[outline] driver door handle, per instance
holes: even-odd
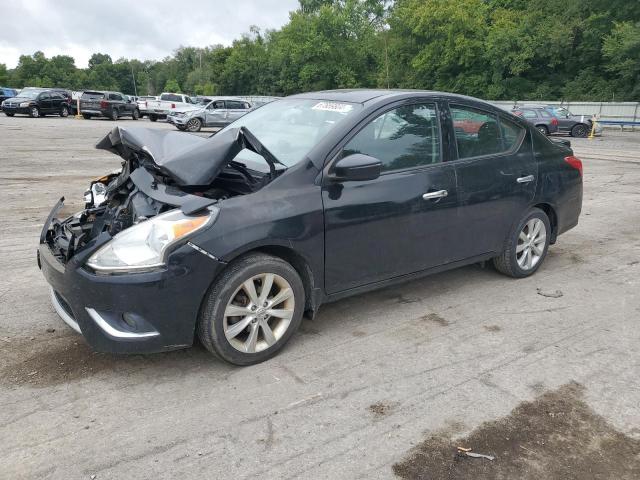
[[[447,197],[449,191],[445,190],[441,190],[432,192],[425,193],[421,196],[424,200],[428,200],[440,198]]]
[[[517,183],[528,183],[534,181],[534,175],[527,175],[529,176],[525,176],[517,178]]]

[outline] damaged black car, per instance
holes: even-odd
[[[38,263],[51,288],[52,303],[60,317],[98,351],[121,353],[150,353],[190,347],[197,335],[208,350],[225,360],[242,366],[261,362],[276,354],[296,331],[305,313],[312,317],[322,303],[446,269],[491,259],[498,270],[517,279],[537,271],[558,235],[577,225],[582,201],[582,166],[567,142],[552,142],[525,122],[480,100],[442,93],[406,91],[351,90],[310,93],[287,98],[256,109],[209,138],[155,129],[115,127],[96,147],[123,157],[122,169],[93,181],[85,193],[85,209],[67,218],[58,218],[64,198],[53,208],[41,232]]]

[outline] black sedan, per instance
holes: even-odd
[[[299,327],[303,314],[314,315],[322,303],[436,272],[491,259],[498,271],[515,278],[531,276],[543,264],[549,245],[578,222],[582,201],[582,165],[565,141],[552,142],[524,120],[474,98],[435,92],[353,90],[319,92],[292,96],[254,110],[208,139],[162,130],[117,127],[96,146],[124,157],[122,171],[94,180],[85,194],[86,209],[68,218],[56,219],[63,198],[49,215],[41,235],[37,260],[50,287],[53,305],[62,318],[99,351],[133,353],[164,351],[191,346],[196,334],[209,351],[228,361],[242,366],[267,360],[283,347]]]

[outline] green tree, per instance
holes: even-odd
[[[175,92],[179,93],[181,92],[180,87],[176,79],[170,79],[165,83],[164,87],[164,91],[169,92]]]

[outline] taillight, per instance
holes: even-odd
[[[583,175],[583,166],[581,160],[574,156],[567,156],[566,158],[565,156],[565,161],[572,167],[578,170],[579,171],[581,178]]]
[[[172,103],[171,106],[172,109],[175,109],[176,107],[174,103]]]
[[[144,103],[146,109],[148,106],[148,102],[146,101]]]
[[[101,100],[100,105],[101,108],[108,108],[108,102],[104,100]]]
[[[558,121],[556,117],[553,117],[551,121],[551,124],[555,126],[559,125],[558,124]]]

